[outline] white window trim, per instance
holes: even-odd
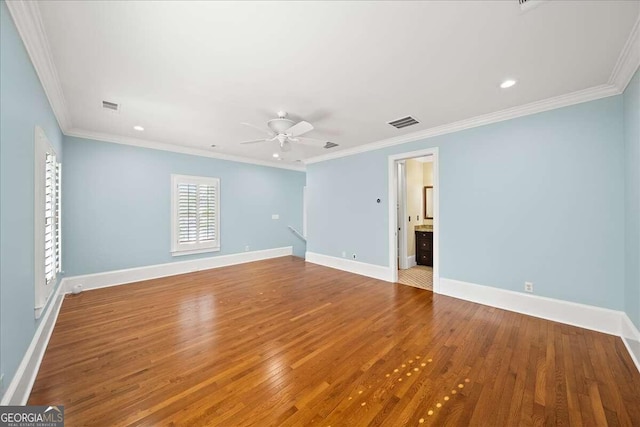
[[[60,264],[54,266],[54,275],[51,280],[47,281],[45,275],[45,219],[44,215],[45,209],[45,167],[47,154],[51,154],[57,158],[57,154],[41,128],[38,126],[35,127],[34,150],[34,249],[35,299],[34,303],[35,317],[37,319],[41,316],[42,312],[53,292],[58,275],[61,271],[61,251],[59,256]],[[54,221],[54,253],[56,252],[55,243],[56,234],[61,226],[61,221]],[[53,200],[57,201],[58,195],[54,192]],[[60,242],[60,252],[61,250],[62,242]],[[55,174],[55,164],[54,166],[54,176]]]
[[[218,178],[171,174],[171,252],[172,256],[179,256],[220,251],[220,208],[221,204],[220,187],[220,180]],[[184,248],[188,245],[178,243],[178,233],[179,235],[177,207],[178,199],[178,185],[182,182],[186,182],[198,185],[212,185],[216,187],[216,234],[217,240],[210,242],[189,244],[190,248]]]

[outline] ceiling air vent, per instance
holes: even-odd
[[[119,110],[119,105],[116,103],[106,101],[102,101],[102,107],[105,109],[118,112],[117,111]]]
[[[389,122],[389,124],[399,129],[413,125],[420,123],[414,118],[410,116],[409,116],[402,118]]]
[[[518,2],[520,6],[522,12],[525,12],[530,10],[534,8],[547,1],[548,0],[518,0]]]
[[[331,142],[328,141],[323,148],[327,149],[335,147],[339,146],[338,145],[338,144]]]

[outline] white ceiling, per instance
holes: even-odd
[[[256,2],[48,1],[39,3],[40,13],[74,133],[98,133],[110,135],[112,139],[131,138],[208,150],[212,152],[271,161],[278,142],[244,145],[238,142],[263,136],[239,122],[263,125],[279,110],[289,111],[291,118],[307,120],[317,127],[309,136],[339,143],[334,152],[589,88],[607,83],[640,12],[640,1],[549,1],[523,14],[517,0],[504,1],[382,2]],[[285,162],[327,154],[330,149],[298,147],[285,155]],[[421,124],[398,130],[386,123],[406,115],[413,115]],[[122,110],[117,116],[103,111],[102,100],[120,103]],[[509,90],[499,89],[499,82],[512,77],[519,83]],[[144,125],[145,132],[133,131],[133,125]]]

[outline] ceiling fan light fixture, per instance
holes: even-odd
[[[313,130],[314,126],[310,123],[303,120],[296,123],[292,120],[287,118],[287,113],[283,111],[277,112],[278,118],[269,120],[265,129],[246,122],[240,123],[245,126],[250,127],[261,132],[266,132],[266,138],[240,142],[240,144],[251,144],[265,142],[277,141],[281,152],[287,152],[292,151],[293,144],[303,144],[323,147],[327,142],[307,137],[303,135]],[[272,158],[283,160],[280,154],[274,153]]]
[[[284,142],[280,142],[280,147],[282,152],[286,152],[291,151],[292,147],[290,142],[286,140]]]

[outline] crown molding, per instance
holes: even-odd
[[[640,17],[638,17],[612,71],[609,80],[606,84],[535,102],[492,113],[487,114],[440,126],[366,144],[311,158],[304,161],[305,164],[311,164],[370,151],[450,133],[524,116],[616,95],[623,93],[636,71],[640,66]]]
[[[203,149],[118,136],[74,128],[68,110],[67,105],[55,65],[37,1],[21,0],[8,0],[6,4],[48,99],[62,132],[66,135],[140,147],[180,153],[270,167],[299,171],[305,171],[304,165],[294,165],[277,162],[265,161],[244,157],[211,152]]]
[[[194,147],[190,147],[179,145],[126,137],[74,128],[64,133],[65,135],[75,137],[138,147],[198,156],[243,163],[304,172],[305,168],[304,165],[296,165],[277,162],[266,161],[210,151]]]
[[[311,158],[303,162],[306,164],[311,164],[365,152],[371,151],[402,144],[460,131],[546,111],[599,99],[620,94],[620,90],[614,85],[606,84],[535,102],[507,109],[470,118],[444,125],[434,127],[424,130],[415,132],[362,145],[332,153]]]
[[[44,89],[62,132],[67,135],[147,148],[181,153],[298,171],[305,171],[304,165],[290,165],[225,154],[215,153],[202,149],[118,136],[73,128],[71,120],[42,20],[37,1],[21,0],[7,0],[6,3]],[[623,92],[640,64],[640,16],[634,26],[618,58],[607,84],[602,85],[563,95],[447,124],[330,153],[310,158],[304,161],[306,165],[392,146],[498,122],[619,94]]]
[[[64,95],[53,59],[37,1],[11,0],[5,2],[27,51],[60,127],[63,132],[72,128],[72,125]]]
[[[626,88],[636,71],[640,65],[640,16],[636,21],[634,26],[620,54],[609,79],[609,84],[613,85],[622,93]]]

